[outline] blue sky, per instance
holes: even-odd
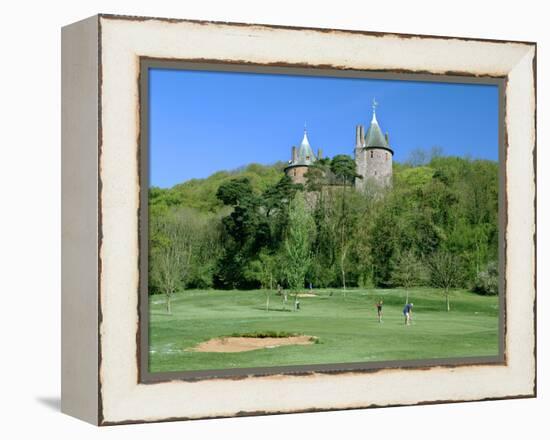
[[[467,156],[494,160],[498,160],[498,86],[407,81],[338,78],[267,74],[151,69],[149,76],[150,132],[150,186],[169,187],[193,178],[204,178],[219,170],[230,170],[253,162],[266,164],[289,160],[291,147],[300,144],[305,122],[310,143],[315,151],[321,147],[325,156],[345,153],[352,154],[355,142],[355,126],[362,123],[367,130],[371,119],[373,97],[378,102],[377,119],[383,131],[388,132],[396,161],[406,161],[412,149],[441,147],[445,155]]]

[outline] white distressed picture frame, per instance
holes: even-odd
[[[535,272],[536,134],[536,47],[533,43],[511,42],[314,29],[101,15],[64,27],[62,35],[62,218],[63,224],[62,269],[62,411],[97,425],[340,409],[526,397],[536,396]],[[139,370],[139,211],[140,207],[139,150],[139,75],[141,58],[305,67],[505,78],[505,153],[506,161],[505,214],[505,362],[499,365],[434,366],[427,368],[390,368],[373,371],[294,375],[282,374],[197,380],[176,380],[141,384]]]

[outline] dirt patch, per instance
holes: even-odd
[[[293,345],[307,345],[315,343],[315,339],[310,336],[304,335],[299,336],[279,337],[228,337],[216,338],[203,342],[188,351],[207,352],[224,352],[228,353],[249,351],[267,348],[275,348],[280,346]]]
[[[302,293],[297,295],[299,296],[297,297],[317,297],[318,295],[311,293]]]

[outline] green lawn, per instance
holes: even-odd
[[[263,291],[187,291],[175,295],[172,300],[172,315],[166,315],[164,295],[150,296],[150,372],[159,372],[333,363],[498,355],[498,298],[480,296],[463,290],[453,291],[451,298],[451,311],[446,313],[444,297],[440,290],[424,288],[410,291],[410,299],[414,304],[413,324],[407,327],[403,323],[402,309],[405,301],[405,292],[400,289],[366,289],[348,290],[345,299],[340,290],[330,289],[316,290],[317,297],[300,297],[301,310],[294,312],[282,309],[281,296],[271,295],[271,311],[265,312],[265,297]],[[273,331],[297,333],[318,337],[318,343],[306,346],[290,346],[236,353],[202,353],[184,350],[212,338],[240,333]],[[378,324],[374,304],[380,298],[384,299],[384,319],[382,324]],[[292,302],[289,295],[289,307]]]

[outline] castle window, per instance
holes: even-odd
[[[370,157],[373,158],[373,151],[370,152]]]
[[[293,176],[296,176],[296,171],[294,168],[293,172]]]
[[[387,154],[386,152],[386,162],[388,160],[389,156],[388,152]]]
[[[308,156],[306,156],[306,160],[310,160],[310,157]]]

